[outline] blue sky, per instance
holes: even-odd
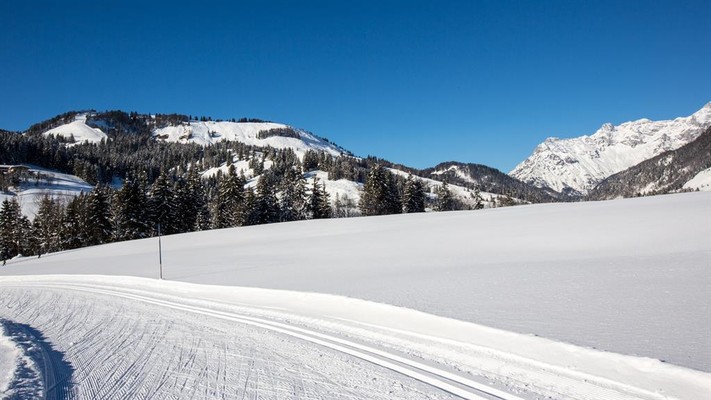
[[[666,119],[691,114],[711,99],[711,2],[705,1],[381,1],[167,2],[95,1],[44,2],[0,0],[0,129],[23,130],[33,123],[70,110],[87,109],[190,114],[224,118],[255,117],[294,125],[328,138],[359,155],[374,155],[421,169],[446,160],[481,163],[507,172],[531,153],[534,147],[548,136],[571,137],[592,133],[604,122],[618,123],[639,118]]]

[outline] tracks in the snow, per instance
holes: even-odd
[[[158,306],[254,326],[319,345],[355,357],[396,372],[465,399],[479,400],[486,399],[523,400],[519,397],[443,369],[378,348],[341,337],[260,317],[250,316],[181,303],[172,299],[168,300],[153,297],[147,292],[136,293],[121,290],[108,286],[77,284],[31,284],[27,286],[74,290],[83,292],[122,298]]]
[[[17,386],[17,392],[9,398],[30,398],[40,397],[44,400],[63,400],[71,398],[72,394],[71,386],[73,367],[65,361],[63,354],[53,349],[51,345],[46,341],[42,333],[31,326],[10,321],[5,319],[3,322],[10,334],[27,357],[28,361],[34,365],[39,377],[34,376],[33,369],[24,368],[16,372]]]

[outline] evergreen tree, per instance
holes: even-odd
[[[307,150],[304,155],[302,163],[304,172],[307,172],[319,169],[319,157],[318,153],[312,150]]]
[[[61,250],[60,231],[62,226],[63,216],[63,211],[61,205],[51,197],[45,195],[40,201],[37,213],[33,222],[33,231],[32,236],[34,241],[35,253],[42,254]]]
[[[16,199],[4,200],[0,209],[0,257],[3,261],[24,253],[25,250],[29,250],[29,246],[28,239],[30,235],[30,224],[28,218],[22,215],[20,206]]]
[[[483,199],[481,195],[480,187],[477,184],[475,187],[475,191],[473,195],[474,205],[473,209],[475,210],[479,210],[484,208]]]
[[[240,224],[244,226],[255,225],[258,223],[259,215],[256,196],[252,188],[246,188],[244,195],[244,201],[240,209],[239,216]]]
[[[194,168],[190,168],[185,176],[179,180],[176,187],[177,207],[176,214],[181,217],[177,222],[179,232],[185,232],[209,229],[210,225],[210,217],[204,188],[200,177]]]
[[[443,182],[437,189],[437,199],[435,205],[435,211],[449,211],[454,210],[454,201],[451,193],[448,186],[447,182]]]
[[[127,179],[121,189],[116,192],[113,203],[112,212],[114,228],[114,239],[120,241],[149,237],[154,228],[150,223],[148,209],[148,200],[143,183],[144,180],[139,177],[138,179]]]
[[[84,209],[85,197],[83,193],[69,201],[64,211],[64,215],[62,221],[61,232],[62,248],[66,250],[79,248],[87,245],[87,232],[88,230],[86,222]]]
[[[418,179],[413,179],[412,175],[409,175],[405,184],[403,196],[403,212],[406,213],[425,212],[425,193],[421,181]]]
[[[392,175],[380,165],[376,164],[371,169],[368,174],[364,187],[364,191],[361,198],[360,207],[362,214],[367,216],[372,215],[382,215],[398,213],[402,212],[397,185]]]
[[[256,224],[266,224],[280,221],[279,220],[279,207],[274,186],[274,176],[267,170],[260,178],[257,184],[256,193],[256,202],[255,206],[256,218]]]
[[[161,172],[157,179],[152,185],[149,197],[149,213],[151,217],[152,226],[160,224],[161,233],[166,234],[178,233],[179,229],[177,218],[177,208],[176,197],[173,190],[173,186],[165,172]]]
[[[308,202],[308,206],[312,219],[319,219],[330,218],[332,215],[332,210],[330,205],[329,196],[324,185],[319,186],[318,181],[318,177],[314,176],[313,187],[310,194]]]
[[[289,168],[284,173],[281,183],[281,197],[279,198],[280,218],[281,221],[293,221],[305,219],[306,215],[306,195],[305,180],[302,174],[295,168]]]
[[[86,210],[87,228],[89,233],[87,239],[87,245],[96,245],[110,242],[113,234],[113,228],[111,218],[110,189],[100,184],[89,193],[86,206]]]
[[[226,228],[240,225],[240,211],[243,206],[244,198],[244,190],[245,180],[243,175],[237,176],[233,163],[229,168],[227,174],[220,179],[216,201],[214,208],[213,219],[213,228]]]
[[[510,196],[507,194],[503,194],[505,195],[498,196],[495,200],[495,206],[498,207],[508,207],[517,205],[516,201]]]

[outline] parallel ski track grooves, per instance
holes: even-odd
[[[106,295],[128,299],[173,309],[195,313],[225,320],[237,322],[258,327],[317,344],[391,370],[467,400],[488,400],[492,398],[504,400],[523,400],[522,398],[444,370],[377,349],[372,347],[312,330],[277,322],[262,318],[247,316],[195,306],[177,303],[136,294],[124,292],[110,288],[76,284],[31,284],[26,286],[73,290]],[[481,394],[488,396],[483,398]]]
[[[40,367],[43,387],[42,394],[42,399],[47,400],[63,400],[69,398],[70,394],[67,385],[67,381],[72,376],[59,376],[61,369],[58,365],[59,361],[57,359],[48,348],[48,344],[39,338],[30,330],[24,327],[20,326],[20,328],[27,337],[33,337],[32,342],[36,344],[36,348],[39,350],[42,364]]]

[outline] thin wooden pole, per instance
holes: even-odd
[[[161,233],[160,225],[159,223],[158,226],[158,234],[159,254],[159,269],[160,267],[159,274],[159,279],[162,280],[163,278],[162,257]]]

